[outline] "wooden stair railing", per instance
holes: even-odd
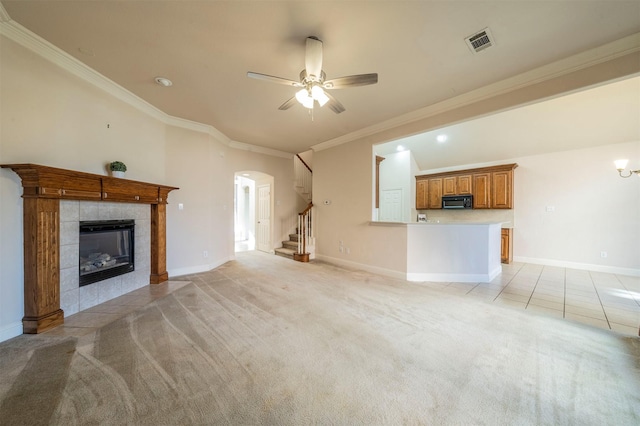
[[[302,262],[309,262],[309,255],[311,254],[306,251],[308,238],[311,238],[312,232],[312,217],[311,215],[313,203],[309,203],[306,209],[302,212],[298,214],[298,246],[297,251],[294,255],[294,260]]]
[[[294,185],[295,191],[309,203],[312,199],[312,171],[308,164],[298,155],[294,159],[294,177],[295,175]]]

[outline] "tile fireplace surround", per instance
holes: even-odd
[[[67,316],[89,308],[149,284],[150,268],[150,210],[148,205],[102,202],[86,202],[66,200],[60,200],[60,302],[61,308]],[[80,287],[79,282],[78,264],[79,252],[79,222],[93,220],[117,220],[120,219],[135,219],[134,245],[135,249],[135,271]]]
[[[69,315],[119,296],[147,284],[157,284],[169,280],[166,268],[166,205],[169,192],[179,188],[31,164],[4,164],[0,167],[13,169],[22,180],[24,252],[24,303],[23,332],[33,334],[42,332],[64,323],[64,312]],[[135,242],[136,270],[132,272],[79,288],[79,220],[134,219],[136,223]]]

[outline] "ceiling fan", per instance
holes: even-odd
[[[329,90],[368,85],[378,83],[378,74],[374,73],[346,76],[326,81],[326,76],[322,68],[322,41],[315,37],[308,37],[306,41],[305,62],[305,69],[300,72],[300,82],[296,81],[254,72],[247,72],[248,77],[294,87],[300,89],[295,95],[280,106],[279,110],[286,110],[292,107],[297,101],[306,108],[313,109],[316,102],[322,107],[327,104],[332,111],[338,114],[346,110],[342,104],[325,90]]]

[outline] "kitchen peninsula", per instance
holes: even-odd
[[[411,281],[459,282],[489,282],[502,272],[500,252],[502,223],[498,222],[487,222],[483,223],[469,222],[454,222],[432,221],[416,223],[386,222],[371,221],[370,226],[380,226],[402,228],[406,231],[407,251],[406,280]]]

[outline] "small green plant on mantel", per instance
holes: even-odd
[[[125,172],[127,171],[127,167],[123,162],[119,161],[114,161],[110,163],[110,170],[113,171]]]

